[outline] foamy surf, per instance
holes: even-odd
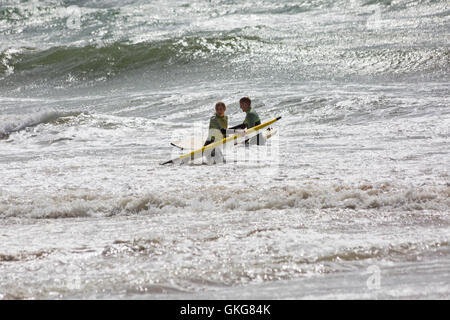
[[[79,190],[60,192],[54,186],[54,193],[50,192],[36,192],[32,202],[19,194],[14,195],[10,193],[8,198],[3,198],[0,204],[0,216],[44,219],[84,217],[96,217],[122,215],[145,215],[189,212],[239,212],[243,211],[256,212],[292,210],[305,211],[330,209],[339,211],[358,212],[362,210],[368,210],[374,213],[389,210],[398,210],[404,212],[445,212],[450,210],[450,186],[446,185],[425,186],[394,185],[388,182],[373,184],[366,184],[358,186],[310,183],[296,187],[292,186],[248,187],[245,193],[229,187],[211,187],[206,188],[196,187],[186,190],[173,188],[168,192],[149,191],[133,192],[129,195],[121,194],[121,188],[102,192],[100,190],[84,191]],[[137,190],[133,187],[129,190]]]

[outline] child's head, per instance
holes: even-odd
[[[244,97],[242,98],[241,98],[239,102],[240,102],[240,106],[243,111],[245,112],[249,109],[251,105],[251,101],[249,97]]]
[[[226,110],[226,105],[222,102],[217,102],[215,106],[215,108],[217,115],[222,116],[224,116],[224,114]]]

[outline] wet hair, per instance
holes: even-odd
[[[242,97],[239,102],[241,103],[245,103],[249,105],[250,107],[251,103],[251,99],[248,97]]]
[[[220,107],[226,108],[226,106],[224,102],[217,102],[215,105],[216,108],[222,106]]]

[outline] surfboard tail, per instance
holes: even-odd
[[[169,161],[164,162],[159,165],[173,164],[173,160],[169,160]]]

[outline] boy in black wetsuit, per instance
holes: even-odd
[[[244,97],[239,100],[241,110],[246,113],[246,117],[243,123],[239,125],[235,126],[229,129],[249,129],[256,126],[262,124],[258,114],[251,108],[251,101],[249,97]],[[265,143],[265,140],[261,134],[259,133],[256,137],[246,140],[246,144],[256,144],[260,145]]]

